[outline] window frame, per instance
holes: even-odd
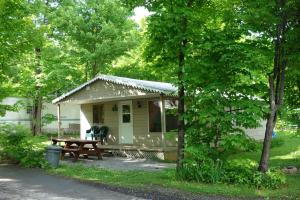
[[[148,128],[147,126],[148,130],[148,134],[153,133],[162,133],[162,129],[160,132],[151,132],[150,129],[150,118],[149,113],[150,115],[149,110],[149,102],[152,101],[156,101],[160,102],[160,99],[148,99],[147,102],[147,124]]]
[[[150,129],[150,125],[149,110],[149,102],[152,101],[158,101],[160,106],[160,110],[161,108],[161,104],[162,106],[161,99],[159,98],[155,98],[151,99],[148,99],[147,102],[147,122],[148,130],[148,134],[152,133],[156,134],[154,133],[161,133],[163,132],[163,128],[161,131],[162,132],[151,132]],[[178,98],[177,98],[168,97],[163,100],[165,101],[170,100],[174,100],[178,101]],[[167,120],[166,120],[165,121],[165,128],[164,126],[165,130],[166,130],[167,126]],[[165,117],[164,115],[165,119],[166,119],[166,109],[165,110]],[[173,132],[175,131],[165,131],[168,132]],[[161,109],[160,112],[161,114]]]
[[[92,120],[93,124],[97,124],[100,125],[105,123],[105,119],[104,112],[105,114],[104,109],[104,103],[95,103],[97,104],[92,104]],[[101,108],[102,114],[101,112],[102,118],[101,120],[100,116],[98,116],[99,118],[99,122],[94,122],[94,106],[96,107],[98,106],[103,108]],[[101,121],[102,119],[102,123]]]

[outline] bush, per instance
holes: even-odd
[[[36,144],[35,144],[29,139],[32,137],[29,130],[22,126],[16,125],[7,124],[0,126],[0,153],[2,158],[9,160],[26,167],[46,167],[46,162],[43,153],[44,153],[44,149]]]
[[[180,171],[178,175],[180,179],[184,180],[201,182],[210,183],[214,183],[219,182],[223,173],[222,166],[222,161],[219,159],[213,160],[215,159],[209,158],[218,154],[212,149],[207,146],[202,145],[204,146],[198,145],[200,146],[193,146],[186,148],[186,153],[187,155],[185,159],[183,164],[184,166],[182,170]]]
[[[229,134],[231,135],[224,136],[221,142],[220,143],[220,147],[224,149],[226,151],[254,151],[258,149],[258,142],[251,138],[245,134]]]
[[[262,173],[257,170],[257,163],[253,161],[249,160],[239,160],[229,161],[225,162],[215,157],[213,160],[212,155],[217,156],[214,149],[213,149],[208,146],[200,145],[186,148],[186,157],[183,163],[183,168],[177,174],[179,179],[188,181],[192,181],[208,183],[219,183],[240,184],[252,186],[258,188],[277,188],[281,185],[285,183],[285,177],[280,170],[275,169],[271,169],[266,173]]]
[[[286,182],[284,174],[279,170],[277,169],[271,169],[264,173],[257,171],[257,163],[253,161],[249,160],[236,160],[228,162],[224,165],[225,172],[223,177],[222,178],[222,182],[234,184],[242,184],[256,187],[257,188],[273,188],[271,189],[278,188],[278,187]]]

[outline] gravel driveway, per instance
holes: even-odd
[[[118,192],[114,192],[94,185],[82,183],[71,179],[67,179],[55,176],[51,176],[46,174],[42,170],[36,169],[26,169],[11,165],[5,166],[1,165],[0,168],[0,199],[3,200],[83,200],[92,199],[99,200],[97,199],[108,200],[135,200],[142,199],[132,196],[123,194]]]

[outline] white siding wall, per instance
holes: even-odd
[[[246,134],[251,137],[257,140],[263,140],[264,138],[266,124],[266,120],[262,120],[260,124],[261,124],[261,126],[257,128],[251,129],[245,129]]]
[[[78,105],[66,104],[62,104],[61,107],[61,118],[62,122],[61,126],[64,130],[68,131],[69,127],[70,129],[70,124],[80,124],[79,117],[80,106]],[[18,111],[14,112],[10,111],[6,112],[5,116],[1,117],[0,118],[0,123],[14,123],[27,126],[28,127],[30,127],[30,116],[31,115],[26,112],[26,107],[21,107]],[[42,115],[48,114],[52,114],[56,116],[57,116],[57,109],[56,105],[49,103],[43,103]],[[2,104],[11,105],[12,105],[20,101],[24,102],[24,105],[29,102],[29,100],[24,98],[14,97],[10,97],[3,99]],[[48,132],[57,131],[58,126],[57,121],[56,119],[55,121],[43,127],[43,131]]]
[[[92,127],[93,117],[93,113],[92,104],[82,104],[80,108],[80,135],[81,139],[85,139],[86,130],[90,129],[91,125]]]
[[[104,125],[108,127],[109,129],[108,135],[109,133],[108,140],[109,144],[119,144],[119,124],[118,111],[114,111],[111,109],[115,106],[113,105],[118,105],[118,102],[116,101],[112,102],[106,102],[102,105],[104,105],[104,110],[103,108],[104,114]]]
[[[26,108],[24,108],[17,111],[15,112],[11,111],[7,111],[5,115],[5,116],[0,117],[0,123],[15,123],[20,125],[24,125],[28,127],[30,127],[30,115],[26,113]],[[19,101],[25,102],[29,100],[24,99],[26,98],[9,97],[2,100],[2,104],[9,105],[13,105]]]

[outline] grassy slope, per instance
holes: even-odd
[[[107,170],[79,165],[69,166],[64,165],[57,169],[50,169],[49,172],[55,174],[86,180],[96,181],[97,182],[130,187],[140,187],[141,184],[146,186],[153,185],[168,187],[190,192],[213,195],[235,196],[244,197],[261,197],[284,198],[295,199],[300,198],[300,174],[292,175],[287,175],[287,185],[275,190],[257,189],[246,186],[229,185],[221,184],[212,184],[190,183],[177,181],[175,178],[175,170],[167,170],[160,172],[153,173],[147,172],[124,172]],[[282,146],[272,149],[271,152],[270,162],[271,166],[280,166],[294,165],[300,168],[300,137],[296,137],[293,135],[285,135],[281,134],[278,136],[284,138],[285,142]],[[249,152],[236,154],[230,157],[230,159],[237,159],[246,158],[258,161],[261,153],[259,152]]]
[[[282,133],[278,133],[278,138],[283,138],[284,142],[282,146],[272,148],[270,156],[270,167],[278,167],[282,168],[282,167],[291,165],[296,167],[300,170],[300,135],[296,135],[295,133],[284,133],[280,132]],[[270,191],[266,190],[258,190],[257,193],[264,196],[283,197],[291,197],[291,199],[300,198],[300,173],[298,172],[297,174],[287,175],[287,185],[281,188],[274,190]],[[237,159],[246,158],[258,161],[260,158],[261,151],[255,152],[244,152],[236,154],[231,156],[230,159]]]

